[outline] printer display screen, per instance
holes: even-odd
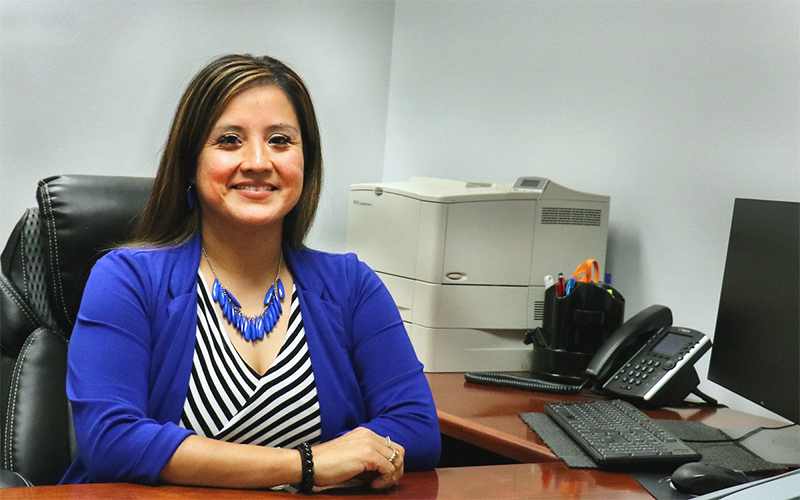
[[[540,184],[541,181],[537,179],[525,179],[520,182],[520,187],[531,188],[538,188]]]

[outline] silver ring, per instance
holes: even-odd
[[[390,448],[391,448],[392,442],[390,437],[388,436],[386,436],[387,442],[386,446]]]
[[[397,457],[398,453],[397,449],[392,449],[392,454],[390,458],[389,459],[390,463],[393,463],[394,459]]]

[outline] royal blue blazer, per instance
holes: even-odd
[[[183,440],[192,433],[178,425],[186,397],[193,358],[197,320],[197,274],[201,253],[199,234],[182,246],[162,249],[117,249],[96,262],[87,284],[68,350],[67,393],[72,405],[79,453],[61,483],[112,482],[156,483],[163,468]],[[438,464],[441,446],[437,416],[430,389],[392,298],[376,274],[353,254],[341,255],[309,250],[284,248],[284,255],[296,283],[319,400],[323,441],[330,440],[357,427],[363,426],[406,447],[405,470],[431,469]]]

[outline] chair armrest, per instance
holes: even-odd
[[[33,484],[31,483],[21,475],[13,471],[5,469],[0,469],[0,489],[4,488],[27,487],[33,486]]]

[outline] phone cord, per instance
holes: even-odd
[[[571,395],[579,393],[584,387],[586,383],[579,385],[573,385],[563,384],[536,379],[500,372],[469,372],[465,374],[465,379],[469,382],[487,385],[513,388],[522,390],[553,393],[558,394]]]

